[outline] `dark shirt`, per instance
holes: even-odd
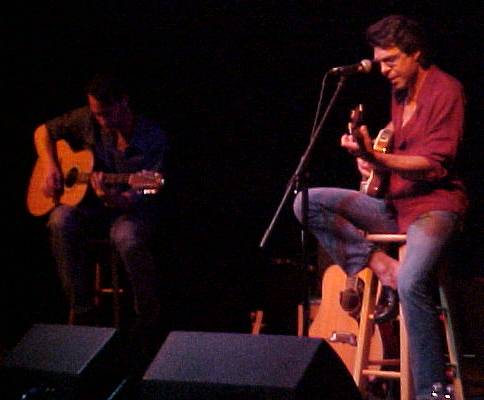
[[[73,151],[88,148],[94,153],[94,170],[112,173],[134,173],[144,170],[160,172],[166,177],[168,142],[167,134],[160,127],[157,123],[141,115],[135,115],[133,133],[127,147],[122,151],[117,149],[114,136],[103,130],[96,122],[90,111],[88,105],[71,111],[46,122],[46,126],[49,134],[53,140],[64,139],[69,143]],[[149,202],[155,198],[152,196],[144,196],[144,203]],[[93,198],[91,192],[85,201],[89,201]]]
[[[126,149],[122,151],[117,150],[113,136],[103,131],[95,121],[87,105],[69,112],[46,122],[47,129],[53,140],[65,139],[74,150],[88,148],[93,151],[95,159],[95,170],[118,173],[125,172],[137,172],[143,170],[163,172],[166,166],[167,146],[167,135],[156,123],[140,115],[135,116],[133,134]]]
[[[393,97],[392,106],[392,120],[394,127],[394,133],[393,154],[425,156],[435,167],[436,173],[428,174],[417,179],[406,179],[395,173],[391,174],[388,198],[396,209],[398,218],[399,230],[405,232],[410,224],[420,215],[428,211],[437,210],[449,211],[464,214],[468,205],[467,197],[463,183],[456,175],[455,164],[458,148],[463,136],[464,118],[464,94],[462,86],[457,80],[435,66],[431,66],[416,100],[416,110],[406,124],[402,127],[404,104]]]

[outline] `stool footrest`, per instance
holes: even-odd
[[[380,377],[390,379],[400,379],[401,375],[401,373],[397,371],[386,371],[371,369],[363,369],[362,372],[363,375],[370,376]]]
[[[104,289],[99,289],[99,292],[102,294],[112,294],[114,293],[114,289],[112,288],[102,288]],[[117,292],[121,294],[125,291],[122,288],[121,287]]]
[[[402,243],[406,242],[406,235],[404,234],[366,234],[366,239],[370,241],[384,243]]]

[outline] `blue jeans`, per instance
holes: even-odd
[[[440,265],[439,261],[453,234],[459,225],[459,218],[455,213],[437,210],[423,214],[410,225],[407,231],[407,244],[406,255],[399,268],[397,277],[399,297],[406,320],[409,340],[411,366],[417,398],[429,398],[432,383],[445,381],[445,360],[443,352],[443,336],[436,295],[438,284],[437,274]],[[396,233],[397,229],[394,211],[389,208],[384,200],[373,198],[354,190],[334,188],[313,188],[308,190],[307,226],[334,261],[338,264],[350,275],[356,274],[367,265],[368,259],[376,245],[367,241],[361,231],[373,233]],[[299,221],[302,222],[302,197],[300,192],[294,201],[294,212]]]
[[[87,250],[89,238],[100,238],[108,236],[115,247],[126,269],[128,278],[133,292],[135,312],[142,320],[155,322],[160,315],[160,274],[149,244],[152,242],[152,231],[156,218],[150,213],[137,212],[120,214],[103,207],[90,207],[61,205],[55,208],[51,213],[48,221],[52,250],[57,266],[60,278],[72,309],[76,313],[89,312],[93,307],[93,271],[92,260]]]

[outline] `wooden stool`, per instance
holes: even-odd
[[[370,269],[366,268],[360,276],[364,282],[364,290],[361,309],[359,330],[353,375],[355,381],[361,392],[365,391],[368,376],[400,380],[400,400],[411,400],[413,396],[413,385],[410,367],[408,347],[408,337],[403,314],[401,308],[399,317],[400,359],[393,359],[373,360],[369,359],[370,342],[374,329],[374,312],[376,304],[379,284],[377,278]],[[456,400],[464,400],[463,388],[453,325],[450,316],[445,288],[440,284],[439,289],[440,299],[446,339],[449,358],[453,373],[454,395]],[[402,260],[405,255],[405,247],[406,235],[394,234],[368,234],[367,239],[376,243],[393,243],[399,245],[399,259]],[[399,366],[398,372],[369,368],[376,365],[394,365]]]
[[[109,239],[99,239],[97,240],[91,240],[90,245],[95,247],[99,255],[96,259],[95,269],[94,298],[94,304],[97,306],[101,305],[102,297],[107,295],[112,297],[113,326],[119,329],[121,322],[121,296],[125,290],[120,285],[119,269],[121,264],[121,261],[119,255]],[[104,285],[103,278],[103,267],[106,266],[110,267],[110,286]],[[108,259],[106,265],[103,266],[102,253],[103,251],[106,259]]]
[[[113,326],[119,329],[121,321],[121,296],[125,290],[120,286],[119,271],[121,261],[117,252],[111,243],[109,239],[91,239],[88,243],[89,250],[93,252],[95,256],[94,285],[94,303],[95,307],[100,307],[103,297],[107,295],[112,297]],[[107,265],[110,270],[110,286],[104,285],[103,278],[103,272]],[[74,312],[70,309],[69,318],[69,324],[74,323]]]
[[[376,304],[379,285],[377,278],[369,268],[367,268],[359,274],[364,284],[360,316],[359,329],[357,341],[357,348],[353,373],[353,377],[361,392],[365,392],[368,379],[368,376],[379,377],[389,379],[400,379],[400,390],[401,400],[410,400],[413,386],[411,378],[410,367],[408,356],[408,346],[406,329],[402,314],[400,312],[400,323],[399,327],[400,345],[400,359],[369,360],[370,344],[374,329],[374,321],[373,317]],[[406,235],[388,234],[374,235],[367,235],[367,239],[374,242],[387,244],[396,243],[400,245],[399,250],[399,259],[403,259],[405,248],[404,244],[406,240]],[[369,367],[372,366],[383,366],[394,365],[399,366],[399,371],[388,371]]]

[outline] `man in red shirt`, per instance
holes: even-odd
[[[398,293],[407,324],[411,365],[417,400],[435,399],[439,394],[431,391],[435,384],[445,386],[445,363],[440,321],[433,295],[437,282],[436,274],[439,266],[439,260],[459,226],[467,207],[467,198],[462,181],[456,176],[455,161],[463,133],[464,115],[464,92],[459,82],[430,62],[423,29],[416,21],[403,16],[393,15],[380,20],[367,29],[367,38],[374,51],[374,61],[380,64],[381,72],[392,85],[392,119],[386,128],[393,132],[393,150],[388,153],[375,151],[367,128],[363,125],[356,135],[344,134],[341,138],[341,145],[357,158],[358,168],[364,180],[368,178],[372,170],[389,174],[389,185],[385,198],[375,198],[358,191],[336,188],[313,188],[308,191],[307,225],[328,253],[351,276],[367,266],[372,269],[386,288],[398,288]],[[405,259],[400,263],[364,238],[362,231],[377,233],[407,233],[407,250]],[[294,211],[299,220],[303,221],[301,195],[295,198]]]

